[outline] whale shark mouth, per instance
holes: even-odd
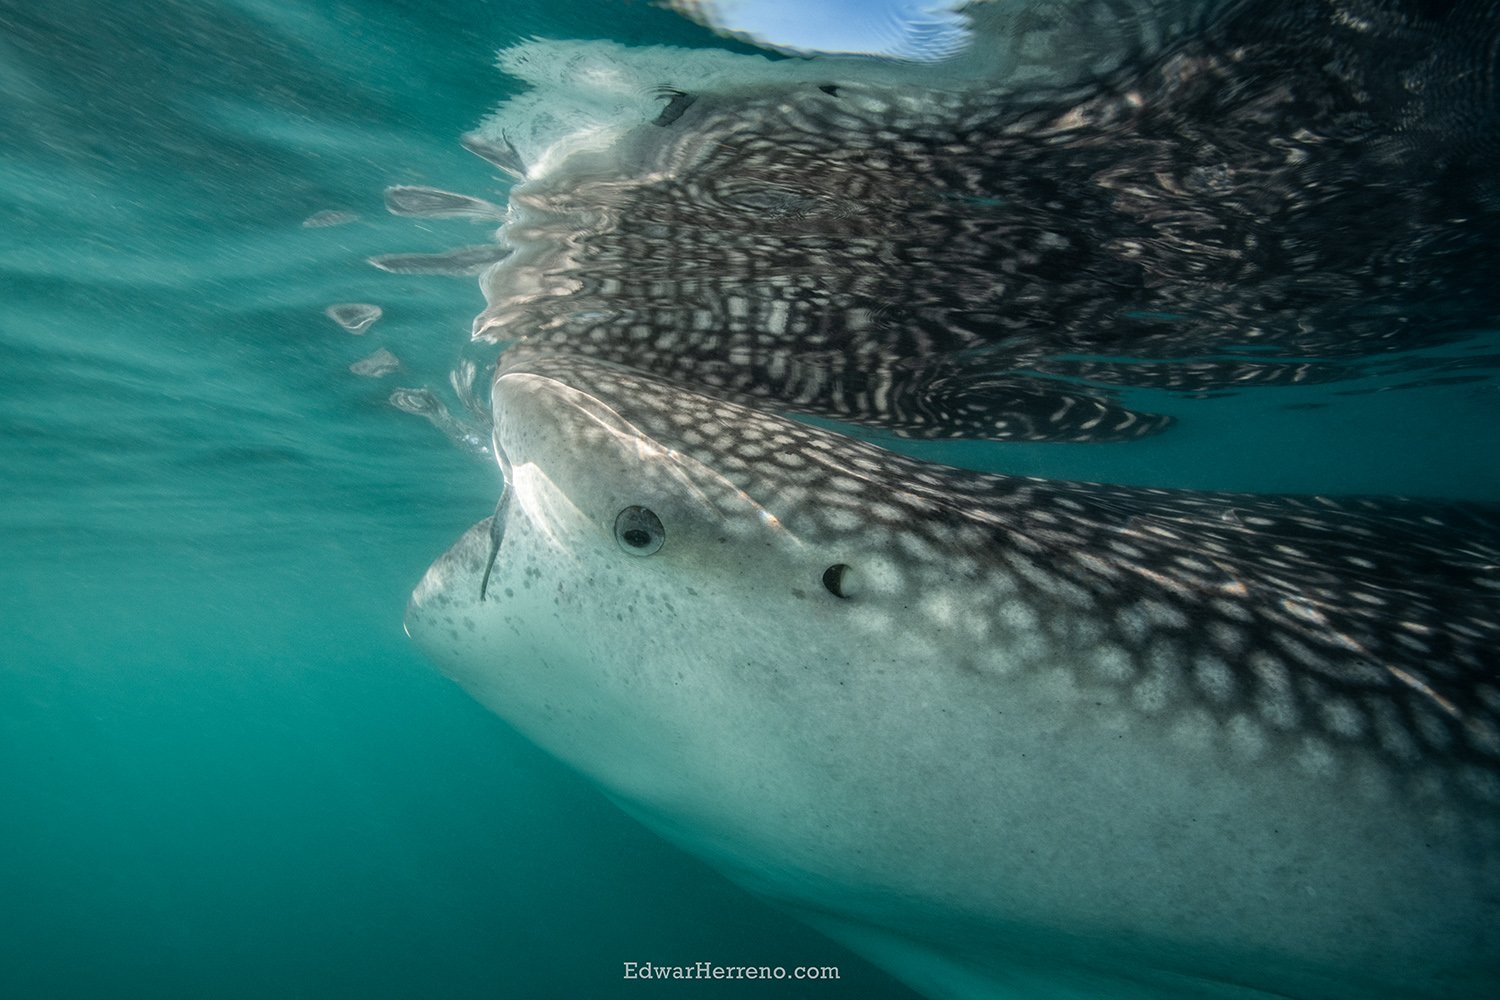
[[[479,587],[479,599],[482,603],[486,598],[490,579],[503,541],[504,529],[509,497],[509,491],[502,486],[502,492],[494,513],[488,523],[489,549]]]
[[[479,601],[484,602],[487,596],[489,582],[502,545],[513,488],[514,475],[509,458],[497,442],[493,442],[491,451],[501,473],[501,484],[494,512],[489,520],[488,533],[489,548],[479,586]]]

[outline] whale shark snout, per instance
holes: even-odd
[[[496,449],[507,459],[507,500],[433,564],[411,598],[406,628],[444,671],[536,742],[593,779],[648,825],[935,995],[1057,997],[1487,997],[1500,974],[1500,691],[1495,682],[1500,635],[1500,517],[1493,508],[1386,500],[1187,493],[983,475],[917,462],[835,435],[583,358],[534,359],[502,368],[493,387]]]

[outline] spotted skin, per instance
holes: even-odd
[[[451,675],[543,746],[593,777],[652,826],[753,888],[804,910],[812,920],[933,996],[1488,997],[1500,973],[1500,676],[1500,512],[1491,506],[1367,498],[1284,497],[1142,489],[990,475],[935,466],[591,359],[536,356],[501,370],[494,387],[495,443],[510,482],[502,512],[461,539],[414,592],[407,630]],[[618,513],[646,506],[665,527],[660,551],[642,558],[613,536]]]
[[[489,306],[474,322],[475,337],[616,361],[741,402],[865,423],[915,437],[1109,441],[1160,432],[1171,420],[1122,405],[1115,387],[1153,385],[1187,393],[1362,377],[1371,358],[1449,341],[1500,318],[1492,271],[1500,220],[1500,185],[1494,167],[1500,113],[1492,62],[1500,21],[1491,4],[1459,3],[1440,16],[1430,4],[1377,0],[1352,3],[1238,3],[1182,41],[1118,58],[1098,73],[1067,84],[958,83],[932,71],[896,85],[837,61],[818,79],[809,64],[793,63],[785,82],[663,92],[661,115],[622,133],[610,147],[553,155],[513,189],[501,240],[516,253],[482,280]],[[1005,42],[981,35],[977,48]]]

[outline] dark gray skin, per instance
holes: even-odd
[[[1364,376],[1372,360],[1461,337],[1500,318],[1493,252],[1500,239],[1496,57],[1500,20],[1493,3],[1428,4],[1407,0],[1272,2],[1238,3],[1159,51],[1114,53],[1101,74],[1035,86],[915,69],[899,80],[860,61],[786,62],[786,82],[717,83],[695,93],[664,89],[660,113],[621,133],[607,148],[553,153],[529,171],[499,125],[470,144],[526,178],[513,188],[501,241],[515,252],[483,279],[490,306],[475,322],[476,338],[615,361],[742,402],[868,424],[919,437],[1108,441],[1158,432],[1170,420],[1122,406],[1115,389],[1140,385],[1190,393]],[[982,52],[1014,42],[981,33],[969,65],[983,65]],[[1404,356],[1395,368],[1432,363]]]
[[[493,387],[494,441],[509,483],[501,507],[435,563],[412,597],[406,628],[442,669],[538,743],[593,778],[643,821],[753,889],[800,909],[815,923],[933,996],[1417,998],[1493,997],[1500,970],[1500,510],[1490,506],[1363,498],[1279,497],[1140,489],[987,475],[935,466],[584,358],[550,358],[503,370]]]

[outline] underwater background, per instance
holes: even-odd
[[[0,768],[0,996],[630,996],[687,989],[621,981],[623,961],[840,966],[840,981],[774,987],[776,996],[912,996],[891,978],[656,839],[425,665],[400,628],[407,595],[432,558],[494,506],[499,473],[386,401],[394,385],[441,386],[484,302],[473,277],[386,274],[365,262],[373,254],[443,250],[488,238],[473,222],[390,218],[380,194],[390,184],[430,185],[504,202],[505,180],[457,140],[518,86],[494,68],[494,50],[526,38],[588,38],[751,51],[662,8],[623,0],[106,2],[0,0]],[[1168,434],[1125,445],[927,445],[921,454],[1029,474],[1202,488],[1500,498],[1500,373],[1472,364],[1495,340],[1484,334],[1434,353],[1465,361],[1465,379],[1390,392],[1404,378],[1275,388],[1211,399],[1141,396],[1180,421]],[[379,304],[383,316],[356,338],[323,312],[347,301]],[[349,366],[384,347],[404,366],[387,378],[360,377]],[[762,985],[697,983],[691,996],[770,994]]]

